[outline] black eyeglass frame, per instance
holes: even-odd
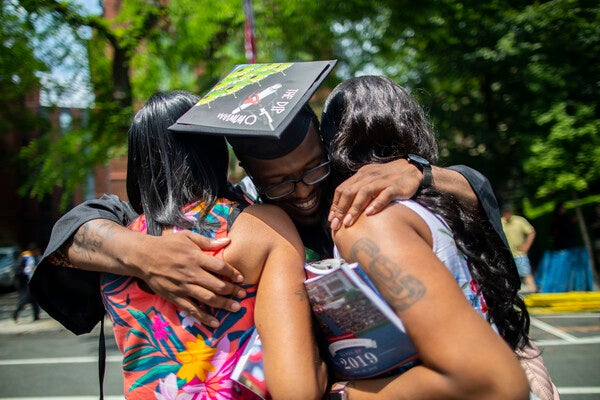
[[[288,196],[294,192],[296,188],[296,184],[302,181],[306,185],[312,186],[317,184],[321,182],[327,178],[331,173],[331,160],[328,160],[304,172],[299,178],[295,179],[289,179],[273,185],[271,185],[266,188],[262,189],[257,186],[259,193],[264,196],[271,200],[277,200]],[[304,180],[306,176],[315,171],[323,167],[327,167],[327,171],[324,175],[313,181],[307,182]],[[291,190],[286,192],[284,194],[273,196],[269,195],[268,192],[278,187],[291,184]]]

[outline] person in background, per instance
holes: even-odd
[[[18,294],[18,300],[16,308],[13,312],[12,317],[15,322],[18,322],[18,318],[21,311],[25,308],[27,304],[31,304],[33,315],[33,320],[36,321],[40,319],[40,308],[34,296],[32,296],[30,289],[29,291],[28,283],[33,275],[37,265],[41,257],[41,252],[37,244],[33,242],[28,245],[27,250],[23,251],[20,258],[18,267],[15,275]]]
[[[129,133],[127,192],[134,209],[141,214],[128,228],[150,236],[168,236],[183,230],[215,239],[229,236],[233,243],[225,249],[211,254],[236,266],[245,279],[239,292],[230,297],[237,299],[240,308],[234,312],[201,306],[218,320],[218,324],[206,326],[191,316],[188,309],[181,309],[154,292],[144,281],[135,277],[117,274],[103,274],[100,283],[104,305],[112,322],[116,343],[123,355],[123,372],[126,398],[132,400],[185,398],[190,400],[244,398],[244,387],[233,381],[231,375],[254,328],[259,332],[263,346],[264,376],[268,390],[274,399],[319,400],[324,393],[327,381],[325,364],[320,360],[312,330],[311,313],[304,287],[304,255],[302,243],[289,217],[280,209],[271,205],[248,205],[233,191],[227,180],[229,157],[224,137],[216,136],[193,137],[170,132],[166,129],[198,101],[198,97],[182,91],[154,94],[134,118]]]
[[[528,253],[536,236],[536,232],[533,226],[525,218],[514,213],[514,208],[512,204],[505,204],[502,209],[502,223],[503,229],[508,241],[510,249],[515,261],[520,277],[527,287],[525,292],[537,293],[537,287],[533,275]]]

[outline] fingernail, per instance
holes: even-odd
[[[218,244],[220,244],[228,242],[231,239],[227,238],[219,238],[217,239],[213,239],[213,243]]]
[[[365,212],[366,215],[370,215],[375,211],[375,207],[374,206],[371,206],[367,207],[367,208]]]
[[[343,222],[344,226],[348,227],[349,226],[351,225],[353,220],[353,216],[351,214],[347,214],[344,218]]]
[[[336,216],[330,223],[330,225],[331,229],[336,230],[340,229],[339,228],[340,223],[338,218]]]
[[[241,307],[239,303],[235,302],[237,303],[232,303],[230,306],[230,310],[235,312],[240,310]]]
[[[238,282],[242,282],[244,279],[243,275],[239,274],[237,276],[236,274],[235,281]]]
[[[214,328],[220,327],[218,326],[220,325],[219,322],[217,320],[211,320],[209,323],[209,325]]]
[[[242,298],[246,297],[246,291],[244,290],[239,290],[236,295],[237,297]]]
[[[328,215],[328,218],[327,218],[329,222],[331,222],[335,215],[336,214],[332,211],[330,211]]]

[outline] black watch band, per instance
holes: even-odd
[[[414,154],[407,154],[406,159],[412,164],[418,167],[423,174],[423,179],[420,188],[425,188],[433,186],[433,180],[432,169],[431,165],[428,160],[418,155]]]

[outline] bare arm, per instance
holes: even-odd
[[[350,226],[363,211],[368,215],[377,214],[394,199],[409,199],[416,193],[422,182],[423,176],[417,167],[404,159],[399,159],[383,164],[369,164],[362,167],[359,171],[336,188],[329,217],[332,229],[339,229],[340,225]],[[434,166],[432,170],[434,186],[440,191],[453,194],[463,202],[474,208],[478,208],[478,199],[466,178],[458,172]]]
[[[266,382],[270,393],[274,399],[290,400],[300,400],[321,399],[326,387],[327,381],[325,365],[320,358],[312,328],[311,310],[303,283],[305,278],[304,267],[304,247],[290,219],[282,210],[270,205],[248,207],[238,218],[231,232],[232,244],[225,251],[225,257],[239,257],[240,263],[264,265],[260,277],[256,300],[254,319],[263,344],[263,356]],[[243,271],[250,281],[253,273]],[[240,242],[247,242],[246,248],[240,248]],[[236,258],[230,261],[239,266]],[[247,267],[256,269],[256,265],[246,265]]]
[[[214,250],[229,244],[228,240],[215,241],[189,231],[184,231],[159,237],[144,234],[130,230],[110,220],[96,219],[87,222],[76,231],[71,241],[66,243],[62,249],[72,265],[84,270],[134,276],[144,280],[152,290],[170,301],[178,307],[187,311],[203,323],[213,325],[217,322],[215,318],[205,313],[194,303],[194,299],[211,306],[235,311],[239,310],[239,304],[227,296],[231,294],[244,294],[239,286],[222,280],[219,276],[227,277],[236,282],[240,282],[243,278],[237,270],[221,260],[204,253],[201,249]]]
[[[333,236],[345,260],[359,262],[385,298],[403,321],[423,364],[393,379],[353,382],[355,389],[349,388],[351,400],[382,398],[414,399],[449,398],[528,399],[528,384],[524,373],[511,349],[471,307],[452,276],[431,250],[431,233],[427,225],[418,215],[402,205],[392,205],[373,217],[366,218],[361,216],[353,227],[339,229]],[[392,228],[388,222],[391,218],[395,221]]]
[[[536,234],[535,230],[534,230],[527,235],[526,239],[523,244],[519,247],[519,250],[525,253],[529,252],[535,238]]]

